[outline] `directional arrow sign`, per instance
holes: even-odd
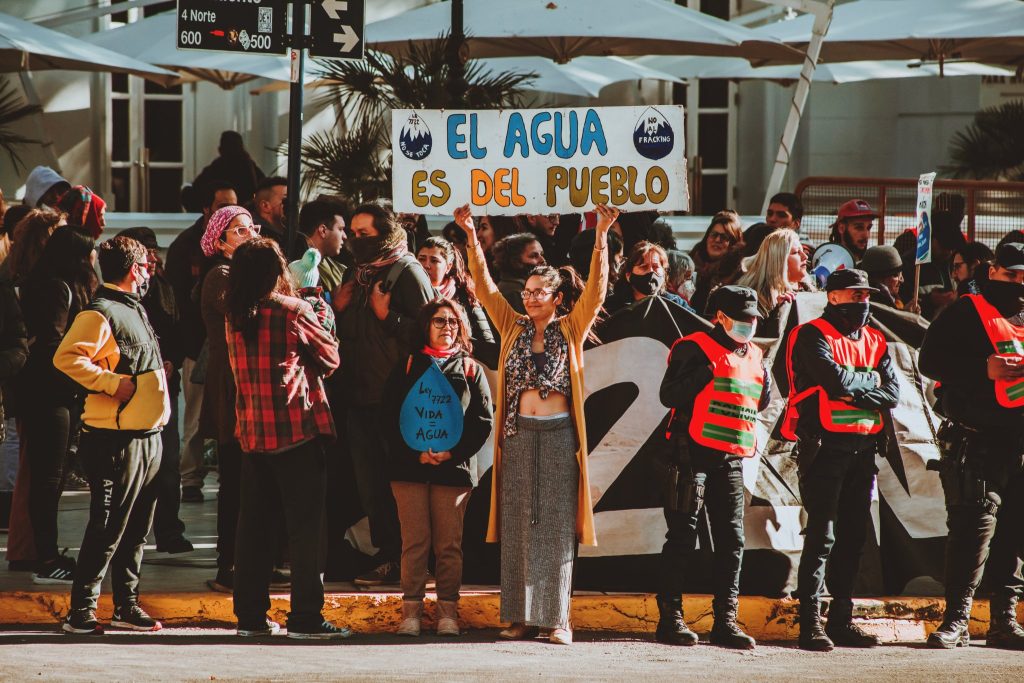
[[[318,58],[362,59],[364,55],[364,37],[365,0],[314,0],[312,6],[310,55]]]
[[[286,0],[265,0],[254,2],[226,2],[222,0],[177,0],[177,48],[234,52],[284,54],[286,50],[284,38],[286,31]]]

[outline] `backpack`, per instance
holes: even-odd
[[[383,282],[383,292],[390,292],[392,288],[406,268],[410,267],[413,264],[418,264],[417,259],[411,254],[407,253],[399,258],[391,265]]]

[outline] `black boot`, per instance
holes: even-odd
[[[968,646],[970,639],[968,628],[972,599],[968,596],[947,596],[943,622],[938,629],[929,636],[927,642],[928,647],[936,649],[953,649],[959,646]]]
[[[1024,628],[1017,622],[1016,613],[1018,599],[1015,595],[1011,597],[994,597],[991,601],[991,609],[990,624],[986,639],[986,645],[990,647],[1013,650],[1024,650]]]
[[[805,650],[824,652],[833,651],[834,645],[823,629],[821,620],[820,601],[816,599],[800,599],[800,624],[799,647]]]
[[[868,648],[877,646],[881,643],[877,637],[867,633],[852,622],[852,613],[853,605],[852,600],[838,598],[832,600],[824,633],[832,640],[834,645],[839,647]]]
[[[756,645],[756,640],[740,629],[737,623],[738,598],[732,597],[723,600],[715,599],[713,604],[714,618],[714,624],[709,636],[711,644],[736,649],[754,649]]]
[[[657,642],[673,645],[689,646],[696,645],[699,639],[697,635],[689,629],[683,617],[681,598],[664,599],[658,598],[658,605],[660,616],[655,635]]]

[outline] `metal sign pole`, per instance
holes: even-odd
[[[298,225],[300,199],[301,155],[303,120],[305,50],[306,42],[306,0],[292,0],[292,21],[290,37],[291,80],[290,89],[287,176],[288,182],[286,240],[284,251],[286,260],[292,259],[293,255],[289,252],[294,244]]]

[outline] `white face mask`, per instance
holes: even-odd
[[[692,279],[688,279],[679,285],[677,293],[688,302],[691,300],[696,290],[696,284]]]
[[[745,322],[734,320],[730,318],[731,327],[722,326],[728,336],[738,343],[749,343],[754,337],[756,329],[756,322]]]

